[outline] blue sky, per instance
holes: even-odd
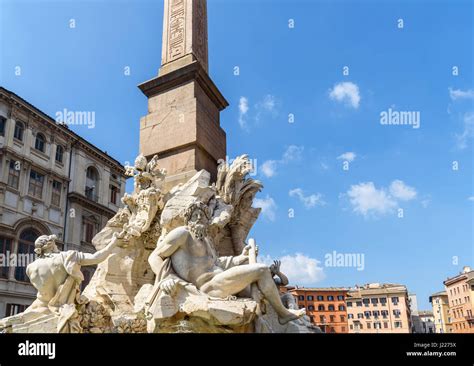
[[[443,289],[442,280],[459,272],[463,265],[473,265],[474,222],[473,157],[474,103],[473,68],[473,6],[471,1],[318,1],[208,0],[210,75],[231,104],[221,115],[221,124],[227,133],[228,155],[232,158],[245,152],[257,161],[258,175],[265,187],[257,203],[266,209],[252,231],[266,260],[283,257],[283,267],[298,285],[345,286],[375,282],[403,283],[418,296],[419,308],[429,309],[428,295]],[[71,126],[75,131],[122,162],[131,161],[138,151],[139,118],[147,113],[146,98],[136,86],[156,75],[161,61],[162,1],[0,1],[0,83],[52,116],[63,109],[96,112],[96,127]],[[325,266],[325,255],[332,252],[364,254],[364,269]],[[391,111],[419,113],[420,125],[381,125],[381,112]],[[345,66],[349,66],[349,75],[342,74]],[[125,67],[130,67],[130,75],[124,75]],[[349,169],[342,170],[347,160]],[[452,170],[456,161],[459,170]]]

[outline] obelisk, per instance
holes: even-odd
[[[167,169],[169,182],[176,183],[184,182],[201,169],[207,170],[211,175],[211,180],[215,181],[217,173],[217,161],[226,157],[226,134],[220,126],[220,111],[229,105],[208,75],[207,0],[164,0],[164,16],[161,66],[157,77],[143,83],[139,87],[148,98],[148,114],[140,119],[140,152],[149,158],[158,153],[160,167]]]

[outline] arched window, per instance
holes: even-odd
[[[328,308],[329,311],[334,311],[335,309],[334,305],[329,305]]]
[[[91,166],[87,168],[86,175],[86,181],[85,194],[87,198],[96,202],[98,201],[98,191],[99,175],[97,171],[94,167]]]
[[[63,161],[64,149],[61,145],[57,145],[56,149],[56,153],[55,158],[56,162],[62,163]]]
[[[39,132],[36,136],[35,143],[35,149],[41,151],[41,152],[45,152],[45,144],[46,140],[44,136],[40,133]]]
[[[15,269],[15,279],[19,281],[25,282],[29,282],[26,272],[26,268],[30,261],[30,257],[34,257],[34,243],[36,239],[40,236],[40,233],[33,229],[29,228],[22,231],[19,238],[17,256],[17,265]]]
[[[17,121],[15,125],[14,136],[14,138],[20,141],[23,141],[24,130],[25,128],[23,123],[19,121]]]
[[[318,311],[325,311],[325,309],[324,305],[319,305],[318,307]]]

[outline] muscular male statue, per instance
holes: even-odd
[[[165,238],[159,242],[156,249],[148,259],[154,271],[157,263],[161,262],[167,258],[171,259],[172,268],[178,277],[194,285],[204,293],[212,297],[227,298],[240,292],[250,285],[255,283],[264,297],[273,307],[278,315],[280,324],[285,324],[292,320],[298,319],[306,314],[305,309],[288,309],[282,304],[278,290],[273,280],[270,269],[265,265],[260,263],[248,264],[250,246],[245,247],[241,255],[230,257],[218,257],[215,249],[207,234],[210,217],[207,206],[200,202],[195,202],[188,207],[185,213],[185,226],[178,227],[167,234]],[[162,280],[159,287],[166,293],[171,294],[176,290],[177,281],[171,278]]]
[[[31,283],[37,290],[37,298],[24,312],[1,320],[0,329],[13,324],[23,323],[37,318],[41,316],[53,313],[64,318],[64,322],[72,314],[64,315],[67,306],[72,312],[75,308],[75,304],[79,296],[79,287],[84,278],[80,270],[81,266],[94,265],[98,264],[104,260],[110,255],[120,239],[115,233],[110,243],[104,248],[94,253],[85,253],[73,250],[60,252],[56,245],[56,235],[44,235],[39,237],[35,242],[35,252],[37,256],[36,260],[28,265],[26,271]]]

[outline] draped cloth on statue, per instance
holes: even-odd
[[[48,306],[49,310],[54,314],[59,317],[58,322],[57,331],[60,333],[76,333],[80,331],[80,326],[71,320],[77,315],[76,305],[80,303],[80,283],[84,280],[84,276],[81,271],[81,262],[85,256],[81,253],[75,250],[69,250],[69,251],[59,253],[64,269],[68,275],[65,281],[59,287],[52,299],[49,301]]]
[[[60,285],[54,297],[49,301],[48,306],[50,311],[59,317],[58,324],[58,332],[74,333],[81,330],[79,326],[72,321],[69,321],[77,314],[75,305],[80,303],[80,284],[85,279],[81,271],[81,262],[84,258],[84,254],[77,251],[71,250],[69,251],[59,253],[64,269],[68,275],[66,279],[62,285]]]

